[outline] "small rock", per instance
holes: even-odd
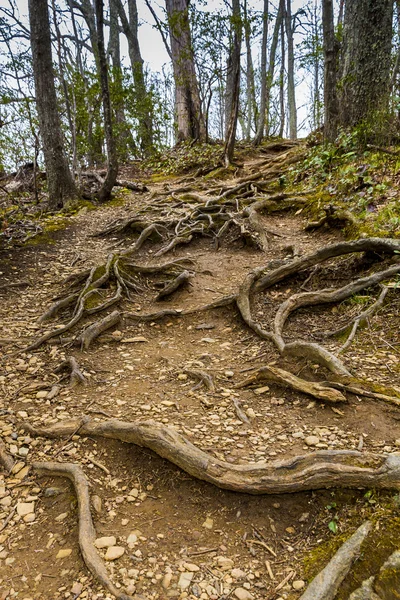
[[[48,391],[42,390],[43,391],[38,391],[36,394],[36,398],[38,399],[42,399],[47,398],[48,394]]]
[[[233,568],[234,564],[233,560],[230,559],[222,556],[218,556],[217,558],[216,556],[216,561],[219,568],[223,570],[228,570]]]
[[[116,546],[116,538],[113,536],[105,536],[103,537],[95,539],[94,546],[99,549],[105,548],[108,548],[112,546]]]
[[[29,523],[34,522],[36,517],[35,513],[29,513],[23,517],[24,522]]]
[[[127,539],[127,543],[130,544],[135,544],[137,542],[138,538],[136,534],[134,533],[130,533]]]
[[[189,563],[185,562],[183,565],[183,566],[187,571],[192,572],[197,572],[201,569],[197,565],[193,563]]]
[[[193,572],[182,572],[180,576],[178,583],[178,585],[182,591],[187,589],[190,585],[193,578],[194,574]]]
[[[92,498],[91,497],[93,507],[98,514],[101,513],[102,509],[102,502],[101,498],[97,495],[93,495]]]
[[[240,579],[245,577],[246,575],[246,573],[240,569],[238,568],[232,569],[231,576],[235,579]]]
[[[56,496],[62,493],[62,490],[59,488],[53,487],[49,487],[44,489],[44,497],[51,497]]]
[[[247,590],[243,588],[239,587],[234,590],[234,593],[238,600],[253,600],[253,595]]]
[[[306,445],[311,446],[316,446],[319,442],[320,441],[319,437],[311,435],[312,436],[307,436],[304,441],[305,441]]]
[[[74,582],[74,583],[71,589],[71,593],[75,595],[80,595],[82,591],[83,587],[83,585],[79,582]]]
[[[34,512],[34,502],[24,503],[20,503],[20,501],[17,505],[17,511],[18,515],[23,516],[27,515]]]
[[[105,557],[105,559],[109,561],[113,561],[119,558],[125,553],[125,549],[123,547],[117,546],[109,546],[107,550]]]
[[[56,517],[55,516],[55,521],[57,522],[61,522],[67,518],[68,514],[69,513],[61,513],[61,514]]]
[[[168,589],[171,583],[171,582],[173,575],[172,573],[166,573],[163,578],[162,582],[162,586],[164,589]]]
[[[60,559],[65,558],[70,556],[72,552],[72,549],[60,549],[56,556],[56,559]]]
[[[213,528],[213,519],[209,517],[208,516],[202,525],[202,527],[203,527],[210,530]]]
[[[297,580],[293,582],[292,586],[294,590],[300,590],[304,588],[305,586],[305,582],[302,580]]]
[[[265,393],[270,390],[269,386],[264,386],[259,388],[258,388],[254,390],[254,392],[256,395],[260,395]]]

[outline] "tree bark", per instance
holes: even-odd
[[[297,114],[295,94],[295,89],[294,68],[295,64],[294,53],[294,42],[293,38],[294,30],[294,24],[292,19],[291,6],[291,0],[287,0],[285,14],[285,26],[287,41],[288,65],[288,73],[287,77],[288,81],[287,86],[289,117],[289,135],[290,139],[295,140],[297,137]]]
[[[189,0],[166,0],[166,5],[170,38],[170,45],[175,85],[175,99],[177,123],[177,142],[188,140],[194,140],[205,141],[205,126],[201,108],[201,103],[198,84],[195,69],[188,13]]]
[[[337,133],[338,117],[337,80],[337,46],[334,28],[334,21],[333,0],[323,0],[322,7],[323,40],[324,56],[324,136],[327,141],[331,142],[335,140]]]
[[[378,121],[387,115],[389,104],[392,31],[393,0],[346,0],[345,7],[343,37],[339,108],[340,125],[347,127],[354,127],[363,122],[374,122],[379,127]]]
[[[232,14],[233,40],[228,59],[227,78],[227,100],[226,105],[227,109],[226,116],[226,136],[224,152],[224,160],[226,167],[232,163],[233,158],[239,107],[240,79],[240,60],[242,33],[241,13],[240,6],[240,0],[233,0],[232,5]]]
[[[135,89],[135,102],[137,107],[138,121],[138,134],[140,141],[140,146],[143,154],[146,155],[150,154],[153,148],[153,132],[152,103],[146,88],[143,66],[143,59],[141,55],[138,37],[138,17],[137,4],[136,0],[128,0],[128,15],[127,17],[122,0],[111,0],[110,6],[114,6],[121,21],[123,31],[128,43],[128,51],[129,57]]]
[[[107,64],[104,44],[103,17],[103,0],[95,0],[97,46],[99,65],[99,71],[103,109],[104,124],[108,163],[107,174],[103,184],[99,192],[99,198],[100,202],[104,202],[110,199],[112,189],[116,182],[118,171],[118,164],[115,140],[113,132],[111,105],[110,99]]]
[[[260,69],[261,67],[260,98],[260,109],[256,135],[254,141],[254,145],[259,145],[264,135],[267,103],[267,51],[268,35],[269,13],[269,0],[264,0],[263,17],[263,28],[261,50],[261,62]]]
[[[48,7],[46,0],[28,0],[31,37],[31,43],[36,101],[46,169],[50,208],[56,210],[63,207],[67,200],[77,196],[77,192],[71,172],[69,168],[65,152],[55,88],[51,49],[51,40]]]
[[[285,27],[284,23],[285,5],[285,0],[281,0],[280,5],[282,12],[282,19],[280,29],[281,53],[281,61],[280,72],[279,87],[280,121],[279,137],[283,138],[285,126],[285,98],[284,94],[285,72],[285,57],[286,53],[285,48]]]

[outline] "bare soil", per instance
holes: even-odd
[[[12,249],[0,255],[0,269],[4,283],[27,282],[25,287],[1,290],[0,436],[19,463],[48,460],[81,463],[96,497],[93,513],[98,537],[111,536],[126,550],[121,558],[107,563],[112,581],[142,599],[207,598],[279,599],[300,597],[300,587],[322,567],[317,549],[326,561],[333,553],[339,534],[352,532],[367,517],[376,513],[388,529],[387,510],[395,519],[398,513],[393,491],[365,496],[366,490],[325,490],[294,494],[255,496],[224,491],[196,480],[148,450],[111,440],[74,437],[68,440],[33,439],[21,431],[21,422],[49,425],[67,418],[88,415],[94,419],[116,418],[126,421],[150,419],[175,427],[199,447],[233,464],[279,459],[317,449],[359,449],[378,452],[396,452],[400,444],[400,413],[397,407],[363,397],[349,395],[349,403],[332,408],[299,393],[271,384],[247,390],[234,387],[255,367],[282,360],[272,345],[248,329],[232,307],[148,323],[122,322],[117,331],[103,335],[87,351],[50,344],[28,354],[22,350],[39,332],[37,319],[65,288],[61,283],[70,274],[102,262],[120,239],[90,237],[113,219],[130,215],[150,200],[148,194],[130,194],[122,206],[106,206],[74,216],[66,230],[55,233],[51,242]],[[29,476],[22,480],[16,474],[0,475],[0,599],[34,600],[66,598],[112,598],[88,572],[80,555],[77,537],[77,505],[71,485],[63,479]],[[145,313],[163,308],[185,309],[206,304],[237,290],[247,272],[272,260],[284,258],[293,246],[301,255],[341,239],[341,232],[324,229],[305,233],[302,212],[274,214],[262,218],[267,228],[280,234],[271,238],[269,250],[263,253],[232,240],[216,251],[211,239],[201,238],[174,250],[172,258],[193,257],[196,273],[189,286],[174,293],[170,299],[155,304],[152,289],[124,304],[130,312]],[[344,356],[345,364],[361,378],[397,386],[400,367],[400,295],[393,287],[383,308],[358,335]],[[364,294],[338,305],[296,311],[286,330],[287,339],[313,339],[318,332],[336,329],[363,308]],[[301,275],[257,297],[253,313],[267,325],[277,304],[297,290],[308,274]],[[329,266],[312,277],[309,289],[342,286],[354,277],[355,259],[329,262]],[[39,386],[48,391],[59,378],[54,369],[70,354],[76,358],[89,384],[70,388],[65,380],[58,396],[48,401]],[[213,377],[216,392],[206,391],[186,370],[201,369]],[[298,374],[324,379],[322,373],[305,364],[284,363]],[[34,517],[30,522],[13,510],[19,502],[34,502]],[[156,264],[150,243],[140,250],[137,262]],[[237,399],[251,424],[241,422],[232,400]],[[181,573],[194,573],[187,590],[180,583]],[[346,593],[369,574],[364,572],[342,591]],[[341,342],[333,338],[326,342],[327,348],[337,349]],[[303,441],[310,435],[320,438],[311,448]],[[72,549],[66,558],[57,558],[60,549]],[[383,543],[386,557],[393,549],[391,543]],[[249,171],[256,162],[252,158],[245,167]],[[327,526],[334,520],[337,534]],[[151,184],[152,193],[163,187]]]

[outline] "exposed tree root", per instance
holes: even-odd
[[[103,333],[120,322],[121,316],[118,311],[114,311],[102,319],[94,323],[84,330],[80,336],[77,341],[83,349],[87,350],[92,342]]]
[[[305,231],[311,231],[319,228],[325,225],[332,228],[342,228],[348,225],[353,225],[356,223],[356,219],[349,211],[341,209],[333,205],[329,205],[323,208],[325,215],[320,218],[319,220],[310,222],[305,226]]]
[[[331,403],[346,402],[346,399],[344,395],[331,388],[326,385],[314,382],[310,382],[296,376],[289,372],[272,365],[268,365],[258,369],[248,378],[236,386],[238,389],[264,381],[268,381],[294,389],[323,401]]]
[[[400,394],[396,390],[379,385],[379,386],[364,380],[356,379],[358,378],[336,376],[335,380],[321,382],[322,384],[339,390],[346,391],[353,394],[372,398],[377,400],[381,400],[400,407]],[[380,391],[375,390],[378,387]]]
[[[67,477],[73,484],[78,502],[79,524],[78,528],[79,544],[83,559],[87,567],[94,577],[119,600],[132,600],[132,597],[118,590],[111,581],[104,564],[99,557],[94,545],[96,534],[91,515],[90,504],[89,485],[86,477],[83,471],[78,465],[71,463],[43,462],[36,462],[31,465],[37,473],[42,476],[59,477]]]
[[[261,462],[245,465],[234,465],[216,458],[198,448],[175,430],[151,421],[135,422],[128,423],[112,419],[101,423],[92,422],[86,418],[82,420],[68,420],[49,427],[34,427],[25,423],[22,427],[32,435],[55,438],[67,437],[79,431],[80,435],[97,436],[116,439],[150,449],[160,456],[168,460],[196,478],[206,481],[224,489],[254,494],[295,492],[305,490],[335,487],[356,487],[400,489],[400,456],[396,454],[382,455],[364,453],[353,451],[320,451],[272,463]]]
[[[211,375],[201,370],[197,369],[184,369],[184,373],[185,373],[199,380],[199,384],[192,389],[197,389],[200,385],[204,385],[209,392],[214,393],[215,391],[215,387],[213,379]]]
[[[3,467],[6,472],[10,472],[12,469],[14,465],[14,460],[7,451],[4,443],[0,438],[0,465]]]
[[[70,369],[70,386],[73,387],[77,385],[86,383],[86,379],[79,368],[78,364],[76,360],[73,356],[69,356],[71,357],[67,357],[65,361],[64,360],[54,372],[58,373],[66,369]]]
[[[340,588],[341,584],[349,572],[352,565],[359,555],[362,544],[372,528],[372,524],[366,520],[357,530],[340,548],[325,568],[316,576],[308,587],[305,593],[301,596],[300,600],[333,600]]]

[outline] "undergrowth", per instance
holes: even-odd
[[[400,180],[400,156],[394,154],[395,150],[390,149],[391,155],[376,146],[370,146],[360,143],[358,132],[342,133],[333,144],[318,144],[310,148],[305,159],[291,168],[288,173],[288,184],[299,191],[305,188],[312,189],[310,211],[313,216],[327,204],[333,204],[341,209],[346,209],[357,218],[357,226],[349,227],[347,233],[353,237],[361,234],[394,237],[400,237],[400,209],[398,185]]]

